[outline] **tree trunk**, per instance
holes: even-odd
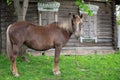
[[[23,5],[23,13],[22,11],[23,16],[23,20],[25,20],[25,17],[27,12],[28,6],[28,1],[30,0],[24,0]]]
[[[12,0],[14,1],[14,5],[15,11],[17,15],[17,19],[18,21],[22,21],[23,20],[22,17],[22,9],[20,3],[20,1],[18,0]]]
[[[26,19],[25,18],[28,7],[29,0],[23,0],[24,2],[23,1],[23,6],[21,6],[20,1],[21,0],[13,0],[14,2],[14,7],[17,14],[18,21],[22,21]]]
[[[17,21],[24,21],[25,19],[26,14],[28,7],[29,0],[23,0],[23,5],[22,3],[23,7],[22,5],[21,7],[20,0],[13,0],[14,4],[15,12],[16,10],[17,18],[18,18]],[[23,45],[20,50],[20,55],[23,55],[24,59],[27,60],[26,55],[26,47]]]

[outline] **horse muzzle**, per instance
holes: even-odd
[[[80,37],[80,33],[76,33],[74,34],[76,39],[78,40]]]

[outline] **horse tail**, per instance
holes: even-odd
[[[9,31],[12,25],[9,25],[6,32],[6,50],[8,57],[12,52],[12,43],[11,43],[9,35]]]

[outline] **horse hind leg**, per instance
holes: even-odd
[[[19,74],[17,70],[16,61],[16,59],[19,54],[19,47],[17,45],[13,44],[13,52],[11,56],[10,55],[11,64],[11,68],[13,75],[17,77],[18,75],[19,77]]]

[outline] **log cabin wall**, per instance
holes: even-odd
[[[85,47],[98,47],[104,49],[102,48],[109,49],[113,49],[114,47],[113,43],[114,44],[115,42],[114,37],[113,33],[114,35],[114,28],[116,29],[113,24],[115,23],[111,23],[114,21],[112,9],[113,4],[110,4],[106,5],[106,3],[102,2],[89,2],[92,4],[98,5],[100,8],[97,15],[97,35],[98,41],[97,43],[91,42],[87,42],[81,43],[72,36],[71,38],[65,47],[65,48],[69,49],[70,48],[80,47],[78,48]],[[1,13],[1,36],[2,52],[5,52],[5,42],[6,40],[5,35],[6,29],[9,24],[14,22],[16,21],[16,17],[14,13],[14,8],[11,4],[11,6],[7,6],[6,2],[4,1],[6,0],[2,0]],[[61,5],[59,9],[58,16],[58,21],[60,21],[66,18],[67,18],[67,17],[70,12],[73,13],[78,14],[79,11],[78,6],[75,5],[75,1],[73,0],[54,0],[60,2]],[[36,24],[38,24],[39,20],[37,7],[37,0],[30,0],[28,9],[26,17],[26,20]]]
[[[13,7],[14,9],[13,5],[8,6],[6,2],[6,0],[1,0],[1,7],[0,5],[1,9],[0,8],[1,12],[1,17],[0,30],[1,30],[0,33],[0,40],[1,52],[3,52],[3,54],[6,50],[6,30],[8,26],[8,25],[16,21],[16,16],[13,14],[15,14],[14,11]]]
[[[1,35],[2,37],[1,30],[1,26],[0,29],[0,54],[1,52],[2,47],[1,44],[2,46],[2,42]],[[0,6],[0,11],[2,9]],[[0,26],[1,24],[1,19],[0,21]],[[1,6],[1,2],[0,4]]]
[[[92,42],[86,42],[80,43],[80,41],[76,40],[74,36],[71,37],[71,38],[63,50],[62,54],[63,53],[68,55],[69,53],[76,54],[74,53],[81,54],[85,54],[100,53],[113,53],[114,51],[115,46],[116,48],[116,41],[114,40],[116,35],[115,32],[116,34],[115,30],[116,28],[114,24],[115,24],[114,20],[115,20],[114,16],[113,13],[114,15],[113,9],[116,7],[112,7],[116,4],[113,5],[112,3],[107,4],[104,2],[90,1],[92,2],[85,2],[88,3],[93,4],[99,6],[99,8],[97,16],[97,27],[96,25],[97,29],[96,28],[97,36],[97,43],[90,41]],[[66,17],[69,12],[69,10],[74,13],[78,13],[79,11],[77,10],[79,10],[77,6],[75,5],[74,1],[71,1],[71,5],[70,3],[69,5],[70,1],[66,0],[67,1],[61,1],[61,6],[59,12],[59,19],[61,19],[61,20],[65,18],[64,14],[65,15],[66,13]],[[73,10],[70,10],[71,9]]]
[[[69,47],[73,47],[71,46],[78,47],[96,47],[94,46],[99,47],[113,47],[114,39],[113,41],[114,37],[113,36],[114,32],[113,34],[114,30],[112,24],[112,13],[113,15],[112,9],[112,5],[110,4],[106,5],[106,3],[102,2],[90,2],[90,4],[98,5],[99,6],[99,10],[97,16],[97,35],[98,41],[97,43],[91,42],[78,43],[78,42],[74,37],[73,35],[69,41],[69,43],[65,46]],[[65,16],[67,16],[69,12],[78,13],[78,8],[74,3],[74,1],[61,1],[61,4],[59,12],[59,20],[61,20],[65,18]]]

